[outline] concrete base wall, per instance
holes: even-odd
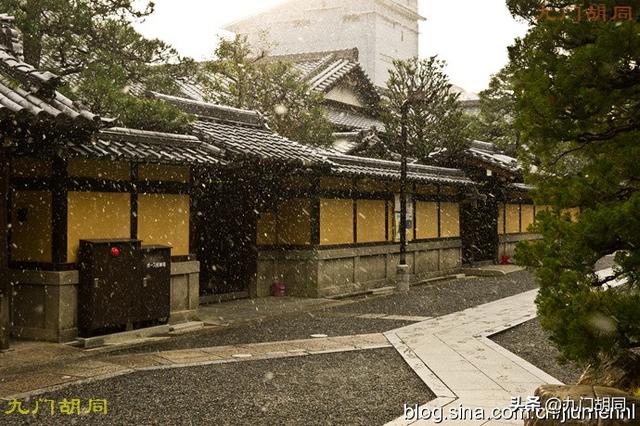
[[[498,260],[503,256],[509,256],[512,258],[514,257],[517,244],[522,241],[538,240],[542,237],[538,234],[508,234],[499,236]]]
[[[267,250],[259,252],[257,279],[251,290],[251,297],[265,297],[270,295],[272,282],[281,280],[287,285],[287,295],[302,297],[332,297],[346,295],[396,284],[396,267],[399,262],[399,244],[384,244],[384,245],[340,248],[299,250]],[[407,261],[412,279],[412,283],[435,277],[459,272],[461,268],[461,239],[447,239],[443,240],[412,243],[408,246]]]
[[[12,296],[12,333],[15,337],[32,340],[42,340],[59,342],[72,341],[78,334],[77,322],[78,302],[77,298],[79,279],[78,271],[53,272],[47,271],[12,271],[10,276],[13,291]]]
[[[199,305],[199,282],[200,264],[197,260],[188,262],[172,263],[171,270],[171,315],[169,321],[171,323],[187,321],[197,319],[197,309]]]
[[[77,270],[59,272],[45,271],[11,271],[10,278],[12,289],[11,311],[12,335],[20,339],[62,342],[70,341],[78,337],[78,296],[79,274]],[[171,313],[170,322],[179,322],[196,318],[196,314],[199,301],[199,262],[187,262],[173,263],[171,273]]]

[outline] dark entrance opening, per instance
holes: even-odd
[[[224,174],[215,176],[200,176],[196,188],[200,185],[201,190],[197,190],[193,198],[192,210],[193,236],[192,246],[201,265],[200,280],[200,296],[220,296],[218,300],[248,297],[251,284],[255,279],[257,268],[256,226],[257,220],[254,180],[245,174],[227,170]]]
[[[498,251],[498,235],[497,231],[498,217],[498,203],[495,196],[490,192],[480,192],[477,196],[464,202],[461,211],[461,228],[463,264],[468,265],[491,264],[496,262]]]

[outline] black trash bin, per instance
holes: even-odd
[[[79,263],[80,284],[78,294],[78,314],[79,334],[84,337],[89,337],[100,331],[126,326],[131,320],[136,294],[136,289],[142,286],[143,277],[141,253],[141,241],[129,239],[115,240],[106,239],[102,240],[80,240]]]

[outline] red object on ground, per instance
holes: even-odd
[[[277,297],[284,297],[286,292],[286,286],[284,282],[281,282],[277,281],[273,283],[271,288],[272,292],[272,296]]]
[[[120,249],[116,247],[112,247],[114,248],[111,248],[111,255],[114,257],[118,257],[120,254]]]
[[[500,263],[503,265],[507,265],[512,263],[511,260],[511,256],[503,255],[500,259]]]

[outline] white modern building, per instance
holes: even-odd
[[[289,0],[266,11],[227,25],[225,29],[234,33],[247,36],[248,40],[256,49],[268,51],[270,55],[283,55],[357,48],[359,53],[359,61],[363,69],[376,86],[385,87],[393,59],[406,59],[418,56],[419,22],[425,19],[418,14],[418,0]]]

